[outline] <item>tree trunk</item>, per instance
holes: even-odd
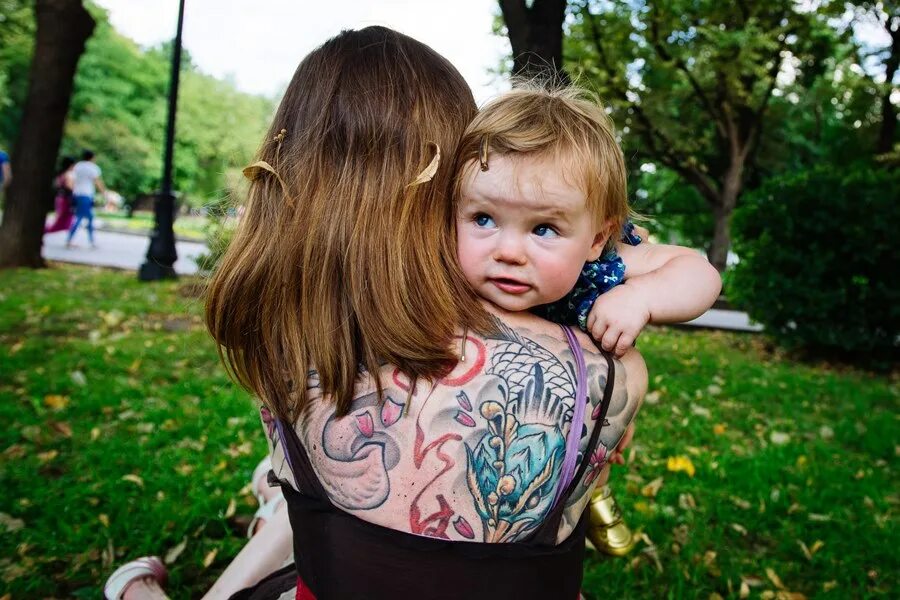
[[[514,64],[513,69],[514,74],[529,77],[550,75],[561,78],[566,83],[569,79],[563,68],[563,26],[566,4],[566,0],[534,0],[531,9],[527,7],[525,0],[500,0],[501,11],[507,28],[512,48]]]
[[[900,25],[900,19],[894,19],[895,25],[893,29],[890,24],[884,25],[892,39],[889,57],[885,64],[886,70],[886,90],[882,98],[881,117],[881,125],[875,153],[882,154],[892,151],[897,128],[897,113],[890,97],[894,88],[892,84],[894,76],[900,64]]]
[[[20,131],[11,156],[15,175],[8,189],[3,220],[0,226],[0,268],[19,267],[44,267],[41,248],[46,207],[52,193],[51,184],[73,86],[77,63],[96,24],[79,0],[37,0],[35,8],[37,29],[34,54],[29,72],[29,85],[24,107]]]
[[[711,264],[716,267],[719,272],[724,272],[727,265],[727,259],[730,248],[730,220],[743,186],[743,174],[746,158],[746,151],[737,149],[737,155],[733,157],[728,169],[725,174],[722,188],[713,206],[714,226],[713,239],[708,251],[708,258]]]

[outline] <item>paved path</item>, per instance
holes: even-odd
[[[82,230],[76,234],[75,241],[77,248],[65,249],[65,232],[44,235],[43,255],[47,259],[64,262],[137,270],[144,261],[149,242],[149,237],[141,235],[118,233],[96,230],[95,237],[98,249],[91,249],[87,244],[86,233]],[[712,309],[698,318],[683,325],[687,326],[750,332],[757,332],[763,329],[759,324],[751,323],[746,313],[732,310]],[[183,241],[175,243],[179,258],[175,265],[176,272],[185,275],[197,273],[197,266],[193,258],[206,251],[204,243]]]
[[[69,249],[65,248],[66,232],[58,232],[45,235],[43,243],[43,255],[45,259],[63,262],[136,270],[145,262],[150,237],[142,235],[126,234],[95,230],[94,234],[97,248],[92,250],[87,242],[87,233],[80,229],[73,240],[76,247]],[[205,252],[205,244],[196,242],[176,242],[178,259],[174,266],[177,274],[188,275],[197,273],[196,257]]]

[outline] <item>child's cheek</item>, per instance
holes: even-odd
[[[547,302],[558,300],[565,296],[575,285],[584,263],[579,257],[564,253],[554,253],[543,257],[541,270],[544,282],[543,288],[550,295],[555,297]]]
[[[484,269],[484,261],[481,256],[483,253],[481,248],[482,244],[470,234],[467,234],[467,230],[461,226],[458,231],[457,241],[458,245],[457,251],[459,263],[464,275],[470,284],[477,285],[479,276]]]

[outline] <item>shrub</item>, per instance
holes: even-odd
[[[824,166],[767,180],[759,189],[748,195],[734,214],[731,226],[735,251],[741,259],[728,278],[728,297],[766,327],[767,333],[783,346],[852,361],[873,360],[882,365],[896,356],[900,331],[900,264],[895,236],[900,232],[900,172],[864,164]]]

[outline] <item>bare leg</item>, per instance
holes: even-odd
[[[275,512],[271,521],[264,527],[259,527],[258,532],[248,542],[226,569],[203,598],[207,600],[225,599],[240,590],[256,583],[266,576],[281,568],[292,554],[292,533],[285,504],[282,504]]]

